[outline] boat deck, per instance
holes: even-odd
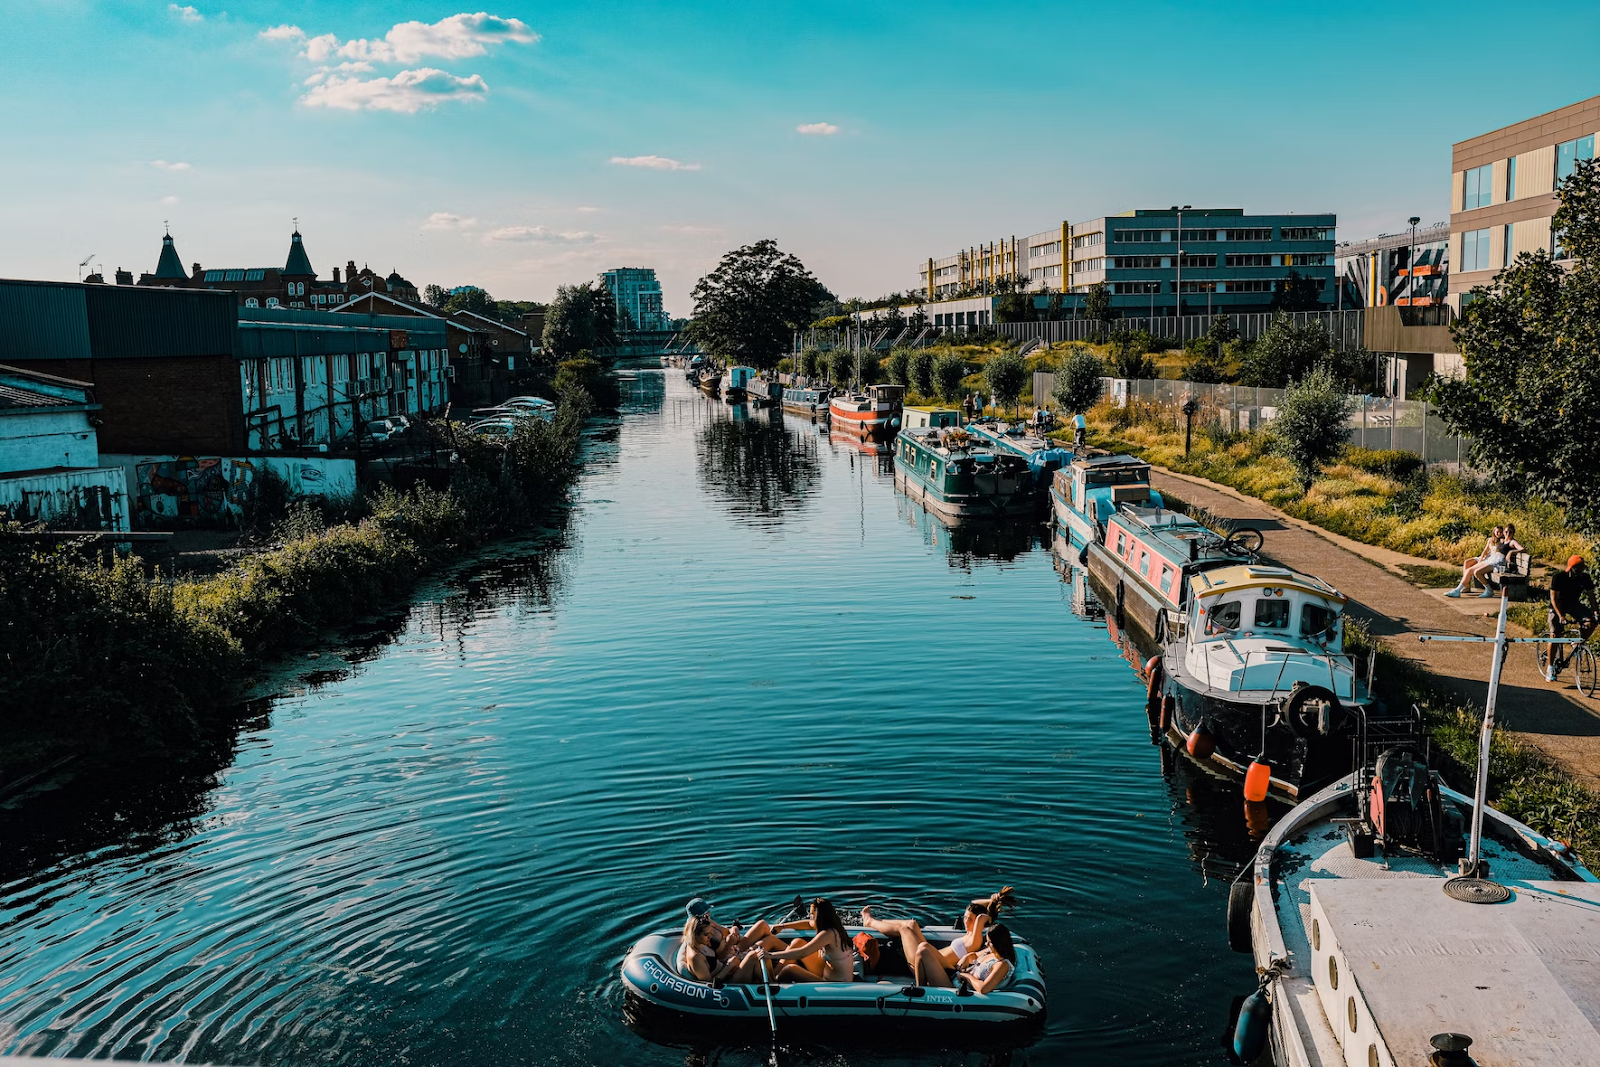
[[[1488,817],[1482,847],[1493,880],[1513,889],[1513,899],[1498,905],[1470,904],[1447,898],[1441,886],[1455,872],[1413,854],[1356,858],[1341,827],[1322,818],[1276,847],[1272,864],[1278,925],[1293,964],[1282,985],[1301,1047],[1310,1054],[1304,1062],[1330,1064],[1346,1062],[1338,1040],[1353,1041],[1364,1055],[1374,1024],[1397,1063],[1427,1063],[1431,1035],[1453,1031],[1473,1037],[1472,1056],[1481,1067],[1530,1067],[1535,1064],[1600,1061],[1600,883],[1554,879],[1564,872]],[[1339,992],[1328,990],[1327,958],[1334,950],[1344,956]],[[1314,951],[1309,934],[1315,918],[1320,924],[1320,951]],[[1348,1033],[1351,1010],[1359,1017],[1356,1032]],[[1352,1008],[1345,998],[1358,992],[1362,1002]],[[1455,794],[1457,805],[1467,811],[1471,802]],[[1342,1027],[1336,1039],[1329,1023]]]

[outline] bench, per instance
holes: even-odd
[[[1526,552],[1514,552],[1508,560],[1505,569],[1492,572],[1486,576],[1492,587],[1511,601],[1519,602],[1527,599],[1531,561],[1531,555]]]

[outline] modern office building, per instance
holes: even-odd
[[[664,311],[662,290],[652,268],[625,267],[606,271],[602,275],[605,284],[615,299],[618,312],[618,328],[624,330],[661,331],[672,329],[670,318]]]
[[[1425,227],[1338,245],[1334,252],[1338,281],[1343,291],[1336,300],[1336,305],[1345,308],[1394,306],[1435,306],[1443,303],[1448,292],[1450,252],[1450,227],[1448,222],[1438,222]]]
[[[1059,227],[1022,238],[1013,237],[972,247],[953,256],[925,261],[919,287],[929,302],[993,292],[1003,278],[1039,293],[1062,293],[1064,306],[1076,307],[1091,287],[1104,282],[1110,289],[1113,307],[1128,315],[1156,315],[1257,312],[1267,310],[1291,271],[1311,281],[1324,308],[1335,307],[1334,258],[1335,215],[1248,215],[1240,208],[1140,209]]]
[[[1463,296],[1476,286],[1486,285],[1520,253],[1542,250],[1564,259],[1558,236],[1552,232],[1551,219],[1559,203],[1554,190],[1573,172],[1576,162],[1594,157],[1596,133],[1600,131],[1600,96],[1594,97],[1455,144],[1452,155],[1450,239],[1450,261],[1453,265],[1448,300],[1459,311]]]

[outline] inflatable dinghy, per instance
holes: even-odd
[[[976,994],[964,985],[959,989],[914,985],[910,976],[865,974],[858,957],[855,982],[772,983],[771,1006],[781,1031],[786,1020],[882,1020],[951,1023],[1011,1024],[1042,1021],[1046,1008],[1045,980],[1036,954],[1023,938],[1013,938],[1018,961],[1003,986],[987,994]],[[687,1019],[768,1024],[768,985],[713,985],[682,974],[674,964],[681,941],[681,929],[648,934],[631,948],[620,973],[630,999],[635,1005]],[[948,944],[963,932],[959,927],[923,927],[927,939],[935,945]],[[889,958],[900,957],[897,939],[873,933]],[[853,938],[863,928],[846,927]]]

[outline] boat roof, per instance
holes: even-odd
[[[1401,1062],[1424,1062],[1432,1035],[1454,1031],[1472,1037],[1471,1057],[1482,1067],[1516,1067],[1600,1061],[1600,884],[1568,881],[1533,881],[1516,883],[1511,901],[1490,905],[1461,902],[1446,896],[1437,877],[1383,880],[1331,878],[1308,882],[1314,915],[1319,909],[1391,1053]]]
[[[1178,567],[1191,563],[1189,544],[1208,532],[1204,526],[1185,514],[1160,507],[1147,507],[1134,504],[1124,504],[1107,520],[1112,523],[1121,522],[1139,541]],[[1216,558],[1212,553],[1202,550],[1197,555],[1198,561]]]
[[[1139,467],[1147,469],[1151,466],[1148,462],[1126,454],[1081,457],[1073,461],[1072,466],[1081,469],[1095,469],[1117,467]]]
[[[954,415],[959,413],[955,409],[951,409],[929,406],[908,405],[902,410],[922,412],[930,414],[945,414]]]
[[[1193,593],[1196,597],[1259,587],[1287,587],[1344,604],[1347,598],[1321,579],[1285,568],[1250,564],[1212,569],[1193,575],[1190,580]]]

